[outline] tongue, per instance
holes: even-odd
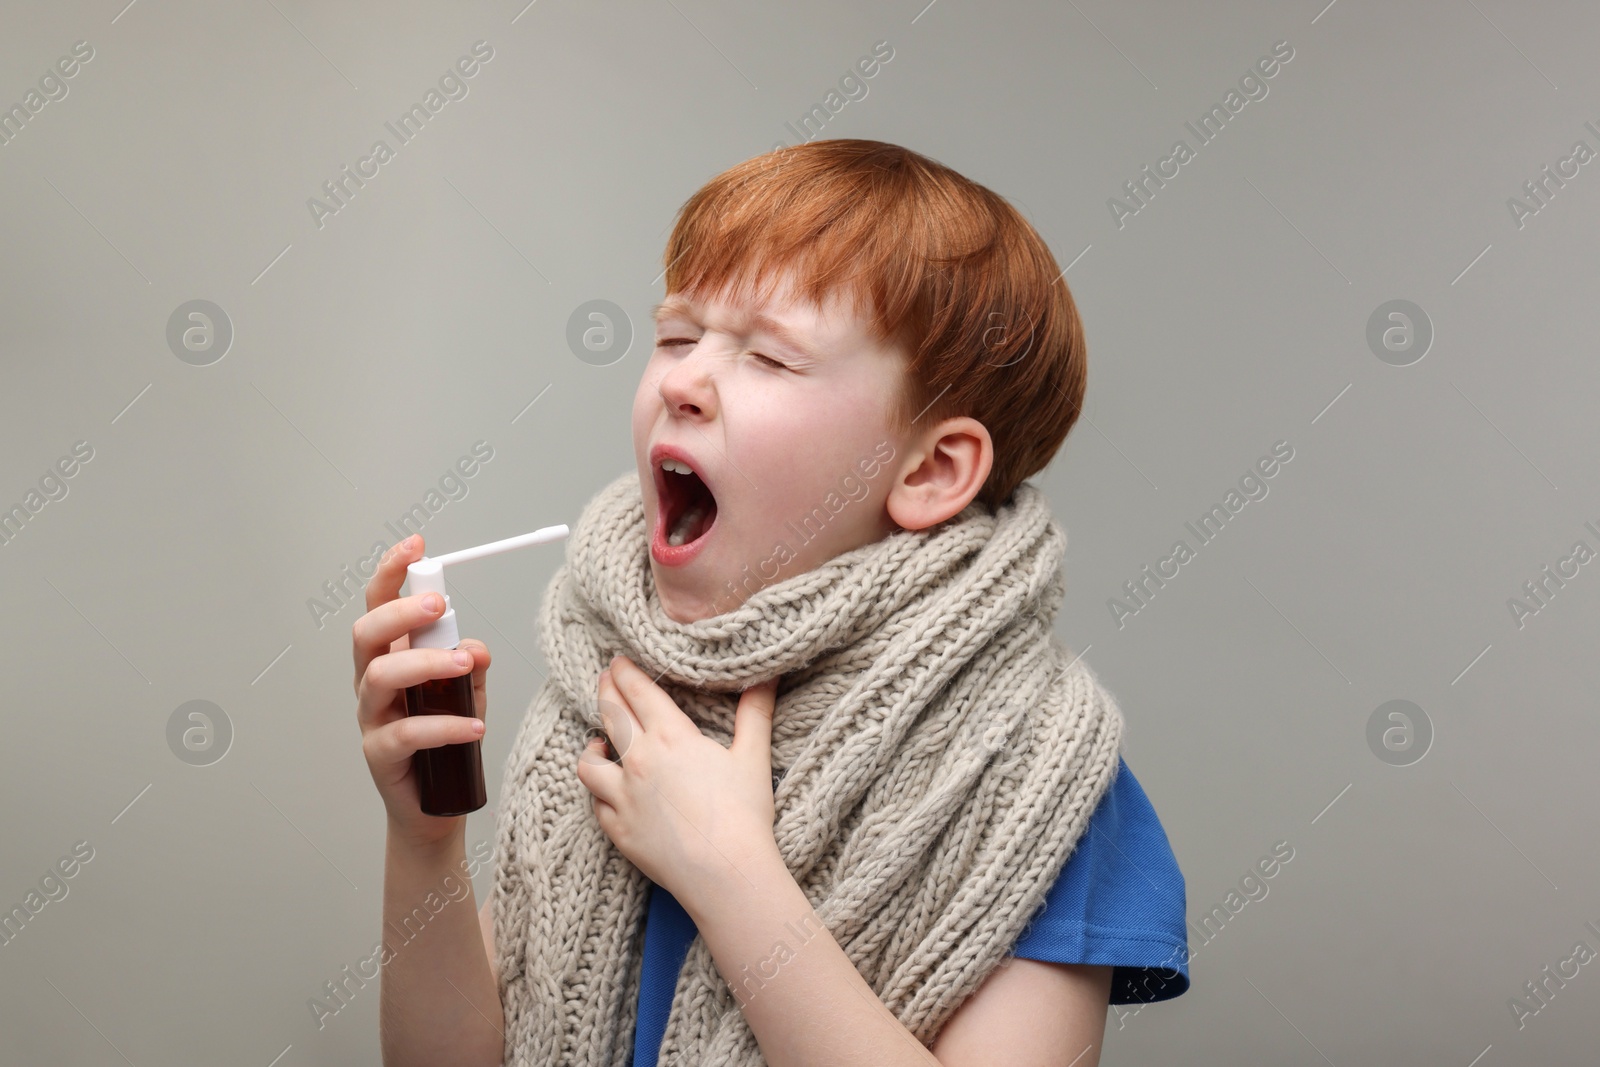
[[[674,502],[680,510],[668,530],[668,545],[679,546],[693,542],[702,537],[715,519],[717,512],[716,501],[709,488],[698,475],[669,473],[666,482],[668,514],[672,512]]]
[[[689,505],[669,533],[668,543],[674,547],[697,540],[705,531],[712,510],[702,502],[697,501]]]

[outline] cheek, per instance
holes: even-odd
[[[888,435],[881,411],[868,400],[833,393],[812,398],[787,397],[785,402],[762,406],[758,417],[752,420],[748,450],[739,449],[764,471],[761,481],[783,489],[783,499],[815,501],[836,488],[841,478],[859,474],[858,461],[872,455],[876,446]]]
[[[661,406],[661,400],[654,384],[656,380],[651,368],[648,364],[637,387],[632,406],[632,424],[636,434],[642,431],[647,433],[653,413]]]
[[[752,390],[739,399],[738,437],[729,426],[729,445],[775,475],[771,480],[791,482],[793,470],[806,464],[795,464],[796,457],[806,457],[808,464],[836,429],[827,405],[819,405],[816,400],[808,396]],[[723,398],[725,410],[733,411],[734,403],[725,393]]]
[[[853,466],[856,459],[868,453],[887,434],[887,421],[882,401],[866,387],[838,389],[826,395],[809,398],[807,403],[794,405],[780,416],[794,439],[804,442],[807,453],[830,468],[841,468],[834,476]]]

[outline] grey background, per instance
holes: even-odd
[[[1520,628],[1506,602],[1600,523],[1594,424],[1599,163],[1590,163],[1519,230],[1505,202],[1600,123],[1596,9],[1575,3],[1277,4],[734,4],[729,2],[365,4],[110,2],[5,4],[0,102],[10,105],[79,39],[96,55],[0,154],[4,216],[0,504],[9,509],[80,439],[95,455],[0,553],[3,588],[0,902],[9,909],[80,839],[95,856],[0,955],[0,1026],[6,1063],[377,1063],[375,981],[320,1031],[306,1002],[378,940],[385,823],[360,751],[351,687],[350,604],[318,628],[306,604],[481,439],[495,456],[423,530],[438,551],[574,519],[592,492],[632,464],[628,419],[672,213],[706,178],[773,145],[879,39],[895,54],[823,135],[887,139],[927,153],[1014,200],[1049,242],[1085,316],[1092,369],[1084,417],[1040,481],[1069,533],[1068,601],[1058,626],[1124,704],[1129,761],[1165,823],[1197,922],[1279,840],[1296,855],[1208,944],[1191,930],[1194,988],[1179,999],[1108,1019],[1105,1064],[1593,1063],[1600,964],[1586,965],[1520,1030],[1507,1002],[1600,924],[1595,715],[1600,564],[1589,564]],[[462,628],[494,649],[485,760],[493,799],[515,724],[540,681],[534,610],[562,550],[547,547],[456,572]],[[495,57],[344,209],[318,229],[305,204],[481,38]],[[1145,208],[1118,229],[1106,201],[1158,157],[1280,39],[1295,57]],[[1281,439],[1295,458],[1122,629],[1106,604]],[[618,363],[593,367],[566,347],[568,315],[594,298],[625,307],[640,337]],[[168,316],[195,298],[221,305],[235,330],[227,356],[205,368],[179,361],[165,343]],[[1392,298],[1418,303],[1437,333],[1425,359],[1395,368],[1367,348],[1367,318]],[[1435,738],[1421,762],[1392,767],[1367,747],[1368,716],[1392,698],[1424,708]],[[197,768],[168,749],[168,717],[188,700],[214,701],[234,729],[225,758]],[[489,808],[469,817],[468,843],[493,838]]]

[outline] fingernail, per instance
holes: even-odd
[[[429,613],[435,613],[441,610],[442,602],[439,595],[430,593],[424,597],[421,603],[423,610]]]
[[[472,732],[476,734],[481,734],[484,732],[485,726],[484,722],[480,719],[473,719]]]
[[[452,659],[459,666],[469,666],[473,663],[473,658],[470,653],[458,650],[453,653]]]

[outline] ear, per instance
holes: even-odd
[[[956,515],[972,501],[982,489],[993,465],[993,445],[988,431],[979,421],[967,416],[946,418],[909,441],[900,474],[892,485],[886,503],[890,519],[906,530],[925,529]]]

